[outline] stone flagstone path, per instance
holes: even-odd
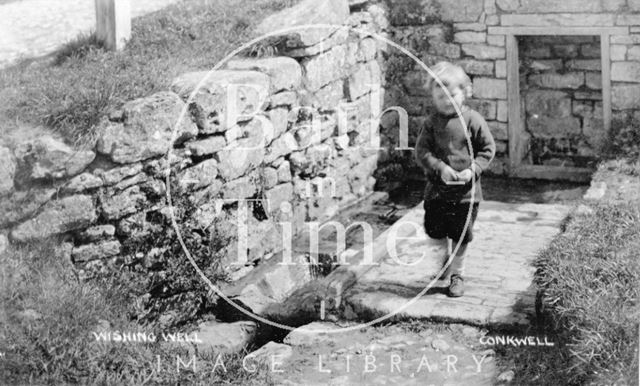
[[[395,316],[401,316],[466,323],[474,325],[526,325],[534,314],[535,292],[532,282],[535,269],[532,265],[538,251],[545,247],[559,231],[560,223],[570,210],[568,206],[548,204],[513,204],[489,201],[480,203],[480,210],[474,229],[474,239],[467,251],[465,283],[465,295],[460,298],[451,298],[446,295],[446,283],[439,281],[423,295]],[[446,254],[441,250],[418,228],[414,238],[405,238],[397,243],[398,256],[396,261],[387,254],[382,260],[380,266],[372,268],[357,277],[356,284],[343,294],[347,314],[356,314],[361,317],[371,318],[384,315],[397,310],[419,294],[436,275]],[[424,212],[421,203],[403,218],[422,218]],[[418,262],[415,266],[402,265],[398,261],[405,263]]]
[[[0,69],[20,59],[43,56],[48,54],[79,35],[94,30],[96,22],[94,0],[23,0],[0,5]],[[131,0],[131,14],[132,18],[156,11],[178,1],[179,0]]]

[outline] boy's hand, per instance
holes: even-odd
[[[457,173],[457,176],[458,180],[466,182],[472,181],[471,180],[474,176],[474,172],[470,169],[465,169],[462,171]]]
[[[458,180],[458,175],[454,169],[447,165],[445,165],[441,171],[440,176],[441,180],[445,183]]]

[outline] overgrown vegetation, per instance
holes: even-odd
[[[59,133],[70,142],[78,144],[92,144],[96,127],[104,115],[128,101],[167,89],[175,77],[186,72],[209,69],[251,37],[254,26],[268,14],[294,4],[297,0],[187,0],[155,13],[133,20],[131,40],[123,52],[108,52],[101,48],[92,35],[79,37],[54,54],[52,62],[28,61],[10,68],[0,71],[0,125],[3,131],[13,131],[29,125],[45,125]]]
[[[537,283],[544,293],[543,301],[546,323],[540,332],[552,336],[558,348],[525,350],[512,348],[503,352],[505,360],[514,362],[517,369],[515,384],[555,384],[572,385],[595,384],[637,384],[638,364],[638,322],[640,318],[640,262],[637,257],[640,246],[640,202],[614,203],[604,202],[590,207],[595,212],[577,215],[568,221],[566,231],[557,237],[541,254],[538,261]]]
[[[624,157],[636,161],[640,159],[640,120],[635,116],[630,116],[623,120],[614,120],[603,150],[610,157]]]
[[[190,363],[194,355],[183,345],[166,343],[160,337],[161,331],[152,326],[142,327],[130,317],[128,305],[132,297],[126,277],[112,277],[103,281],[84,282],[77,279],[57,248],[59,240],[49,240],[40,244],[12,248],[1,256],[0,296],[2,307],[0,314],[0,345],[2,356],[0,363],[0,379],[7,384],[91,384],[100,385],[165,384],[247,384],[262,385],[270,383],[268,364],[262,364],[254,374],[243,369],[241,359],[246,353],[220,356],[225,368],[216,365],[217,353],[197,353],[196,358],[196,372]],[[157,333],[156,343],[126,342],[97,342],[93,332],[108,331]],[[178,357],[185,365],[177,366]],[[105,327],[102,321],[108,321],[110,325]]]

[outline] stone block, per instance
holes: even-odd
[[[214,135],[207,138],[187,143],[187,147],[193,156],[200,157],[213,154],[223,149],[226,145],[226,141],[224,136],[220,135]]]
[[[258,71],[267,74],[271,80],[270,85],[270,93],[275,93],[288,90],[294,90],[300,86],[302,78],[302,70],[299,63],[294,59],[287,57],[267,57],[269,58],[241,59],[232,60],[227,63],[227,68],[231,70],[247,70]]]
[[[344,46],[336,46],[328,51],[311,58],[303,59],[301,63],[304,72],[303,83],[306,89],[313,92],[345,76],[348,72],[346,58],[346,50]]]
[[[176,124],[186,104],[175,94],[170,92],[160,92],[148,97],[142,98],[126,103],[123,108],[124,123],[103,122],[100,126],[96,149],[99,153],[107,156],[116,163],[131,163],[165,154],[173,144],[172,140],[175,131],[175,143],[180,143],[197,135],[197,129],[188,115],[183,117],[176,128]]]
[[[267,17],[260,22],[256,28],[256,34],[261,35],[268,34],[286,28],[303,27],[286,33],[286,45],[289,47],[305,47],[312,46],[326,39],[336,28],[304,28],[303,25],[318,24],[343,25],[349,16],[349,6],[347,0],[305,0],[293,6],[286,8]]]
[[[640,46],[631,46],[633,47],[629,47],[627,51],[626,49],[627,60],[632,61],[640,61]],[[625,46],[621,46],[625,48],[627,47]],[[624,59],[625,58],[621,59],[624,60]]]
[[[500,17],[497,15],[488,15],[485,20],[485,24],[488,26],[496,26],[500,24]]]
[[[529,58],[540,59],[551,58],[551,47],[547,46],[536,46],[529,44],[524,50],[524,56]]]
[[[291,132],[287,132],[275,140],[273,142],[266,150],[265,159],[265,163],[271,163],[280,157],[286,156],[299,149],[298,144],[294,136]]]
[[[292,180],[291,167],[289,161],[284,161],[283,163],[278,166],[277,170],[278,182],[289,182]]]
[[[627,5],[627,2],[624,0],[603,0],[601,5],[604,12],[622,12]]]
[[[532,85],[544,88],[559,89],[569,88],[570,89],[576,89],[585,84],[585,74],[582,72],[569,72],[564,74],[554,73],[546,73],[530,75],[529,78],[529,83]]]
[[[549,71],[558,72],[563,69],[563,63],[562,59],[546,59],[548,60],[541,59],[532,61],[529,65],[529,68],[537,72],[545,72]]]
[[[271,341],[265,345],[247,355],[249,357],[257,362],[270,364],[273,362],[274,358],[278,358],[278,360],[286,361],[293,355],[293,351],[292,347],[286,344],[278,343]]]
[[[446,1],[440,1],[439,4],[441,18],[443,21],[462,22],[477,22],[483,11],[484,5],[484,1],[474,1],[470,2],[467,0],[448,0]]]
[[[557,57],[566,58],[574,58],[578,56],[578,46],[575,44],[562,44],[558,45],[554,45],[553,48],[554,55]]]
[[[572,111],[574,115],[582,116],[586,116],[592,114],[593,110],[593,103],[591,102],[579,101],[573,101],[572,104]]]
[[[574,98],[577,100],[602,100],[602,92],[586,91],[576,91],[574,94]]]
[[[292,48],[288,46],[289,42],[286,42],[287,45],[281,54],[300,60],[304,58],[313,57],[326,52],[334,47],[347,44],[349,37],[349,31],[347,26],[336,27],[315,26],[310,28],[306,27],[305,28],[306,33],[314,33],[326,35],[326,38],[319,42],[311,46],[301,47],[296,47]],[[280,45],[283,42],[276,40],[276,44]],[[355,52],[352,56],[355,61]],[[297,42],[292,45],[296,46]]]
[[[613,44],[620,44],[629,45],[640,44],[640,34],[631,34],[629,35],[611,35],[610,38],[610,43]]]
[[[508,12],[511,11],[516,11],[520,5],[520,1],[518,0],[496,0],[496,5],[500,10]]]
[[[501,47],[491,46],[483,44],[463,44],[461,48],[462,48],[462,53],[466,56],[470,56],[474,58],[482,60],[495,59],[505,59],[506,55],[505,48]]]
[[[53,188],[34,188],[24,191],[15,191],[10,195],[0,200],[0,213],[3,213],[0,217],[0,228],[5,228],[26,219],[30,216],[35,215],[37,211],[41,209],[43,205],[52,199],[57,190]]]
[[[636,26],[640,25],[640,15],[636,14],[623,13],[618,15],[617,14],[616,25],[625,26]]]
[[[263,183],[264,188],[268,189],[272,188],[277,185],[278,181],[278,173],[275,167],[264,167],[259,169],[259,173],[261,177],[262,185]]]
[[[527,128],[534,133],[536,137],[563,137],[580,134],[581,128],[580,119],[572,116],[558,117],[550,117],[546,115],[532,114],[527,119]]]
[[[640,104],[640,85],[636,84],[631,85],[621,84],[612,84],[612,108],[616,110],[623,110],[637,108]]]
[[[107,185],[112,185],[117,183],[127,178],[141,173],[143,168],[141,164],[137,162],[137,164],[128,165],[116,168],[111,169],[107,171],[98,172],[98,170],[94,171],[94,174],[102,178],[106,186]]]
[[[11,239],[22,242],[46,238],[52,235],[60,234],[84,228],[94,223],[97,219],[96,209],[91,197],[86,195],[77,195],[67,197],[47,203],[41,212],[33,218],[17,226],[11,233]]]
[[[359,41],[358,46],[358,50],[356,53],[356,61],[361,62],[367,62],[375,59],[377,54],[377,43],[375,39],[370,37],[367,37]]]
[[[600,44],[584,44],[580,46],[580,53],[582,57],[587,58],[600,58],[601,56],[601,51]]]
[[[240,352],[252,342],[257,334],[258,330],[257,323],[253,321],[239,321],[232,323],[221,323],[214,321],[206,321],[198,325],[196,332],[199,341],[198,348],[202,351],[207,352],[231,354]]]
[[[455,59],[460,57],[460,45],[454,44],[438,41],[432,41],[429,45],[428,53],[435,55],[443,56],[451,59]]]
[[[297,104],[298,98],[297,92],[293,91],[284,91],[271,95],[269,98],[269,108],[273,109],[279,107],[286,106],[284,107],[289,107]]]
[[[547,0],[522,0],[518,9],[519,12],[528,13],[533,13],[538,12],[542,13],[563,12],[602,12],[601,1],[599,0],[569,0],[565,1]]]
[[[578,13],[552,13],[542,14],[505,14],[501,15],[501,26],[557,26],[561,27],[578,26],[612,26],[615,21],[616,15],[604,13],[600,14]]]
[[[504,60],[499,60],[495,62],[495,74],[496,78],[498,78],[503,79],[507,77],[507,68],[506,61]]]
[[[455,62],[462,67],[467,74],[472,75],[486,75],[490,76],[493,75],[493,69],[494,65],[493,61],[479,61],[471,59],[466,59]]]
[[[382,81],[382,74],[377,61],[370,61],[357,66],[354,72],[349,76],[347,84],[348,84],[349,96],[351,100],[355,100],[368,93],[375,87],[379,87]]]
[[[189,110],[202,134],[211,134],[226,131],[238,123],[250,120],[266,103],[271,84],[269,76],[263,73],[256,71],[217,70],[212,72],[204,71],[187,73],[175,79],[170,88],[185,101],[189,102]],[[235,102],[235,109],[227,108]],[[190,101],[189,97],[195,92],[194,96]],[[235,93],[236,101],[231,101]],[[175,123],[177,116],[171,123]]]
[[[290,183],[285,183],[276,186],[273,188],[265,191],[265,197],[268,203],[268,209],[270,213],[275,213],[280,211],[281,204],[286,202],[291,203],[293,199],[293,185]]]
[[[462,31],[454,33],[454,42],[459,43],[485,43],[487,39],[487,34],[485,32]]]
[[[571,99],[567,93],[559,91],[531,90],[525,94],[525,107],[528,114],[533,115],[544,115],[555,118],[567,117],[571,115]]]
[[[78,234],[79,239],[85,242],[93,242],[113,237],[115,234],[115,226],[107,224],[109,225],[100,225],[94,226],[83,231]]]
[[[73,262],[86,262],[94,260],[112,257],[118,255],[121,250],[121,244],[116,240],[109,241],[105,241],[93,244],[88,244],[73,248],[71,255]]]
[[[468,31],[481,32],[485,32],[487,28],[486,24],[482,23],[455,23],[454,26],[454,30],[457,31]]]
[[[489,78],[484,78],[478,77],[473,80],[473,93],[476,98],[489,99],[507,99],[507,87],[506,80],[497,79]]]
[[[99,177],[87,172],[85,172],[73,178],[62,188],[65,193],[79,193],[90,189],[94,189],[103,186],[104,184],[103,180]]]
[[[261,138],[256,137],[252,138],[244,138],[230,144],[216,154],[218,162],[218,169],[220,177],[225,181],[230,181],[242,176],[262,163],[265,152],[265,148]]]
[[[594,90],[601,90],[602,88],[602,77],[601,73],[595,73],[589,72],[585,74],[586,76],[585,83],[587,87],[588,88]]]
[[[489,45],[503,47],[506,45],[506,41],[504,36],[502,35],[488,35],[487,38],[487,42]]]
[[[267,111],[267,115],[273,126],[274,130],[274,137],[276,138],[280,137],[283,133],[287,131],[290,123],[289,120],[289,108],[279,107]]]
[[[88,150],[84,150],[76,151],[61,141],[49,135],[45,135],[38,138],[19,143],[16,148],[14,154],[18,162],[18,167],[17,174],[21,176],[27,176],[30,180],[51,179],[58,179],[77,175],[85,169],[95,158],[95,152]],[[12,164],[10,161],[7,165],[10,169]]]
[[[181,188],[187,190],[189,189],[194,190],[202,188],[212,184],[215,180],[218,174],[218,162],[214,159],[208,159],[182,171],[178,177],[179,179],[179,184]]]
[[[613,62],[611,66],[611,81],[631,82],[635,82],[636,83],[640,82],[640,62],[630,62]]]
[[[500,122],[507,122],[508,120],[508,103],[505,101],[498,100],[500,101],[497,101],[497,120]]]
[[[344,81],[341,79],[333,82],[312,94],[311,93],[307,93],[301,96],[300,103],[303,106],[317,108],[323,111],[335,111],[340,102],[346,97],[345,92]]]
[[[245,176],[240,178],[227,182],[223,184],[220,190],[222,197],[227,200],[243,200],[254,195],[257,191],[257,186],[256,182],[252,180],[249,176]]]
[[[146,196],[144,195],[139,186],[135,185],[127,189],[120,193],[109,196],[100,196],[100,203],[104,217],[108,220],[115,220],[134,213],[141,209],[147,202]]]
[[[484,10],[486,14],[494,15],[497,11],[496,4],[496,0],[484,0]]]

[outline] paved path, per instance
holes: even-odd
[[[75,38],[80,34],[95,30],[95,15],[94,0],[23,0],[0,5],[0,68],[5,67],[19,59],[42,56],[50,53],[65,43]],[[131,6],[132,18],[161,9],[179,0],[131,0]]]
[[[414,298],[414,302],[398,313],[399,317],[410,317],[459,322],[476,325],[517,325],[528,324],[534,312],[535,292],[532,282],[535,269],[532,265],[538,251],[545,247],[558,232],[560,223],[569,211],[568,206],[547,204],[514,204],[486,201],[481,204],[478,218],[474,228],[474,240],[468,247],[465,281],[466,291],[464,297],[450,299],[446,294],[446,283],[436,280],[436,285],[420,297],[416,297],[435,276],[440,269],[445,251],[438,248],[419,227],[415,237],[402,240],[397,243],[398,257],[394,260],[388,254],[379,265],[358,276],[355,285],[345,292],[343,298],[349,310],[361,317],[372,318],[394,312]],[[406,218],[422,218],[424,211],[419,204]],[[413,266],[403,265],[398,262],[410,263],[419,262]]]

